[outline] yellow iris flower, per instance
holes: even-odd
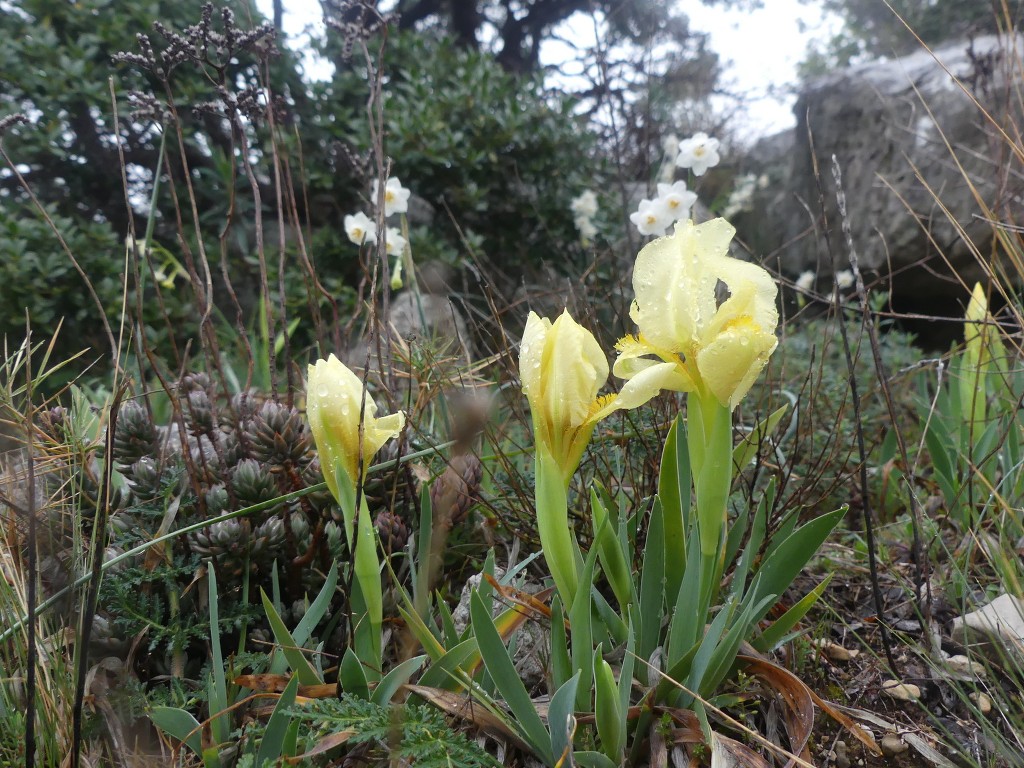
[[[581,326],[566,311],[553,322],[530,312],[520,347],[520,380],[530,405],[535,437],[535,482],[537,525],[543,552],[564,605],[571,606],[578,590],[583,559],[568,519],[568,488],[598,421],[620,406],[615,396],[598,397],[598,392],[606,382],[609,370],[605,354],[592,334]]]
[[[529,314],[521,345],[519,370],[522,388],[528,399],[533,419],[536,444],[557,463],[566,486],[577,468],[597,422],[618,407],[613,396],[598,397],[598,391],[606,382],[609,370],[605,354],[593,335],[564,311],[553,323],[533,312]]]
[[[988,391],[987,384],[988,374],[992,368],[993,349],[998,342],[998,338],[989,309],[985,291],[980,283],[975,283],[965,314],[964,336],[965,346],[962,358],[962,380],[960,386],[961,413],[976,425],[979,433],[986,420]]]
[[[633,278],[635,298],[629,314],[639,328],[639,335],[625,337],[616,345],[619,353],[612,372],[627,381],[619,395],[619,407],[631,408],[643,404],[663,390],[712,394],[721,405],[733,409],[746,395],[778,343],[774,333],[778,322],[777,287],[768,272],[759,266],[726,255],[735,230],[724,218],[702,224],[680,223],[673,235],[655,240],[641,250],[635,264]]]
[[[355,489],[359,479],[360,435],[360,421],[362,421],[362,454],[364,474],[374,455],[386,441],[399,434],[406,420],[402,411],[380,418],[376,418],[377,406],[370,394],[366,393],[361,419],[360,407],[363,397],[363,382],[332,353],[327,360],[321,359],[308,367],[307,398],[307,417],[320,457],[325,478],[332,493],[342,505],[347,517],[354,512]]]

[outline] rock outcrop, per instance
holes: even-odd
[[[984,275],[977,262],[992,260],[995,227],[985,219],[983,201],[999,221],[1013,223],[1024,181],[1021,159],[1000,126],[1020,125],[1021,105],[1018,100],[1024,47],[1021,38],[990,36],[946,44],[899,59],[863,64],[808,82],[794,107],[798,123],[793,131],[768,138],[751,152],[751,171],[769,173],[773,183],[756,197],[755,212],[738,220],[742,236],[788,276],[812,269],[824,280],[834,271],[825,238],[826,226],[840,270],[848,266],[848,252],[833,170],[833,155],[841,171],[847,221],[862,271],[881,279],[892,292],[895,305],[905,311],[960,313],[966,292],[962,286]]]

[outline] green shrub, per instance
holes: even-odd
[[[548,259],[567,266],[566,254],[579,242],[568,203],[585,187],[598,186],[599,163],[592,159],[594,140],[573,112],[573,102],[544,91],[539,78],[517,77],[504,72],[491,56],[456,47],[452,42],[423,35],[402,34],[389,37],[384,58],[384,90],[385,152],[393,161],[392,173],[436,209],[431,234],[442,243],[423,247],[439,253],[466,252],[462,237],[475,243],[498,267],[515,273]],[[370,136],[365,107],[367,86],[364,68],[340,69],[332,83],[318,86],[318,98],[327,106],[313,132],[302,131],[322,143],[347,137],[360,152],[370,149]],[[310,167],[312,186],[331,185],[328,175],[336,169]],[[348,185],[337,193],[351,200]]]

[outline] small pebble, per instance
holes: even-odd
[[[897,680],[888,680],[882,684],[882,692],[892,698],[903,701],[916,701],[920,699],[921,695],[921,691],[919,687],[913,684],[903,683]]]
[[[976,692],[969,695],[970,700],[973,701],[982,715],[986,715],[990,713],[993,706],[991,698],[986,693],[980,692]]]
[[[834,757],[833,764],[835,768],[851,768],[851,762],[848,753],[847,744],[843,741],[837,741],[834,748]]]
[[[946,664],[952,672],[972,678],[979,678],[985,675],[985,667],[981,663],[970,660],[966,655],[955,655],[946,659]]]
[[[841,645],[826,639],[811,640],[813,644],[820,648],[823,653],[829,658],[836,661],[848,661],[856,658],[859,654],[859,650],[852,649],[848,649]]]
[[[888,757],[893,757],[901,754],[907,751],[909,747],[900,737],[895,734],[889,733],[882,737],[879,745],[883,753]]]

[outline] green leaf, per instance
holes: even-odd
[[[339,680],[341,687],[344,692],[362,699],[369,699],[369,688],[366,673],[363,666],[352,647],[347,647],[343,656],[339,671]]]
[[[655,649],[660,643],[662,621],[664,616],[666,602],[665,593],[665,556],[663,510],[660,498],[655,498],[648,525],[640,581],[639,610],[637,614],[640,622],[638,648],[641,659],[649,660]],[[673,605],[679,588],[670,598]],[[654,680],[650,679],[648,684],[654,684]],[[680,544],[685,547],[685,541]]]
[[[198,757],[202,755],[202,729],[198,721],[189,713],[183,709],[162,706],[152,707],[149,714],[150,718],[156,726],[194,751]]]
[[[433,662],[420,679],[419,684],[423,686],[454,690],[464,687],[466,675],[460,672],[460,668],[465,668],[467,660],[478,653],[478,645],[476,637],[470,637],[450,649]]]
[[[308,607],[303,617],[292,632],[292,636],[297,646],[304,647],[313,631],[325,615],[329,608],[337,586],[339,577],[337,561],[332,563],[325,582],[316,597]]]
[[[570,718],[574,718],[574,707],[580,675],[578,670],[574,675],[557,689],[550,702],[548,712],[548,721],[551,739],[552,753],[557,763],[565,753],[572,751],[572,732],[575,728],[575,723],[570,724]]]
[[[632,584],[630,570],[627,560],[627,554],[623,551],[617,534],[618,524],[606,507],[596,489],[592,485],[591,492],[592,524],[594,532],[594,542],[598,550],[599,558],[619,605],[621,611],[625,612],[631,601]]]
[[[289,724],[283,741],[282,752],[282,757],[292,757],[297,754],[298,738],[301,722],[297,719],[292,719]]]
[[[495,627],[483,601],[477,593],[473,593],[470,602],[471,620],[486,668],[513,715],[521,734],[538,756],[549,764],[553,763],[550,737]]]
[[[593,669],[595,693],[595,703],[594,710],[596,727],[603,752],[617,763],[621,762],[621,753],[625,739],[625,721],[619,705],[619,693],[611,667],[602,657],[602,649],[599,644],[593,655]]]
[[[594,637],[593,614],[593,588],[589,586],[577,593],[576,599],[570,610],[570,626],[572,630],[570,639],[572,668],[581,672],[580,685],[577,690],[577,710],[584,712],[591,712],[590,695],[592,680]],[[582,584],[593,585],[593,574],[597,555],[596,548],[591,548],[583,568]]]
[[[282,755],[285,745],[287,733],[291,724],[291,716],[288,712],[294,704],[298,687],[298,677],[293,675],[291,679],[279,698],[267,725],[256,757],[255,764],[258,768],[277,760]]]
[[[430,487],[425,484],[420,493],[420,516],[416,547],[415,576],[413,583],[413,600],[416,612],[425,622],[430,620],[429,612],[430,608],[429,577],[431,570],[431,560],[434,556],[432,543],[433,529],[433,518],[430,491]]]
[[[696,536],[689,543],[690,551],[683,580],[673,611],[668,632],[668,645],[666,649],[667,665],[671,669],[683,655],[695,645],[707,622],[707,614],[700,609],[700,569],[699,542]]]
[[[391,704],[393,698],[397,692],[423,665],[427,659],[427,655],[420,655],[405,660],[391,669],[378,684],[370,697],[371,702],[384,706]]]
[[[727,567],[732,564],[741,545],[748,528],[748,524],[750,513],[750,509],[749,505],[744,505],[739,511],[729,525],[727,531],[723,559],[723,565]]]
[[[745,591],[748,575],[754,558],[759,551],[767,530],[767,519],[769,507],[774,503],[775,478],[772,478],[757,504],[747,544],[733,572],[731,594],[735,599],[740,599]]]
[[[786,404],[776,410],[755,426],[733,449],[733,460],[734,468],[738,471],[747,466],[756,456],[762,442],[776,427],[790,407]]]
[[[411,603],[407,603],[406,607],[399,607],[398,610],[406,625],[431,659],[435,661],[441,658],[445,653],[445,648],[434,634],[429,626],[425,624],[421,616],[412,608]]]
[[[690,691],[695,692],[701,689],[701,685],[706,671],[711,662],[712,657],[733,616],[736,607],[735,603],[731,602],[721,607],[717,615],[706,631],[691,664],[686,684]],[[688,703],[690,694],[686,694]]]
[[[558,690],[566,684],[572,675],[572,668],[561,601],[556,592],[552,599],[551,608],[551,627],[549,635],[549,644],[550,670],[552,681],[552,687]]]
[[[799,601],[788,609],[784,614],[760,634],[751,644],[759,651],[767,654],[779,647],[791,629],[801,620],[820,597],[835,574],[831,571],[819,584]]]
[[[620,668],[619,679],[619,688],[620,698],[619,705],[621,713],[628,713],[636,660],[635,645],[636,647],[635,626],[632,612],[629,616],[629,629],[625,652]]]
[[[754,588],[755,594],[751,599],[755,602],[759,602],[767,595],[781,595],[788,589],[798,574],[817,552],[821,545],[843,519],[848,509],[844,506],[834,511],[820,516],[797,529],[766,557],[757,573],[758,578]],[[762,616],[757,616],[754,620],[759,620]]]
[[[958,503],[959,484],[953,464],[952,458],[954,454],[948,445],[952,438],[948,435],[943,436],[935,424],[931,424],[925,434],[925,440],[935,473],[936,478],[947,504],[952,508]]]
[[[733,667],[742,642],[752,634],[758,617],[768,610],[776,599],[776,595],[768,595],[759,603],[750,602],[743,606],[740,614],[725,636],[715,649],[698,689],[701,694],[706,697],[712,695]]]
[[[573,754],[573,758],[578,764],[584,768],[620,768],[620,763],[614,761],[602,753],[591,751],[578,751]]]
[[[209,703],[213,734],[217,742],[222,744],[228,741],[231,729],[227,703],[228,695],[219,631],[219,597],[215,569],[211,563],[207,568],[211,647],[212,684]]]
[[[664,527],[664,547],[668,558],[664,560],[667,580],[666,588],[670,603],[674,602],[680,586],[686,564],[686,533],[689,523],[691,500],[691,470],[686,441],[686,431],[681,414],[672,423],[665,442],[658,479],[658,498],[661,503]]]
[[[441,628],[441,636],[443,643],[446,647],[451,647],[466,637],[462,637],[456,628],[453,615],[442,596],[438,593],[436,602]],[[466,628],[463,633],[468,635],[469,630]]]
[[[626,642],[630,630],[622,617],[608,602],[600,591],[593,589],[591,595],[592,605],[603,626],[615,644],[619,645]],[[628,615],[628,604],[626,611]]]
[[[300,685],[315,685],[322,682],[290,633],[264,590],[261,587],[261,597],[264,609],[276,641],[279,646],[289,666],[297,674]],[[278,664],[276,660],[271,668],[272,672]]]

